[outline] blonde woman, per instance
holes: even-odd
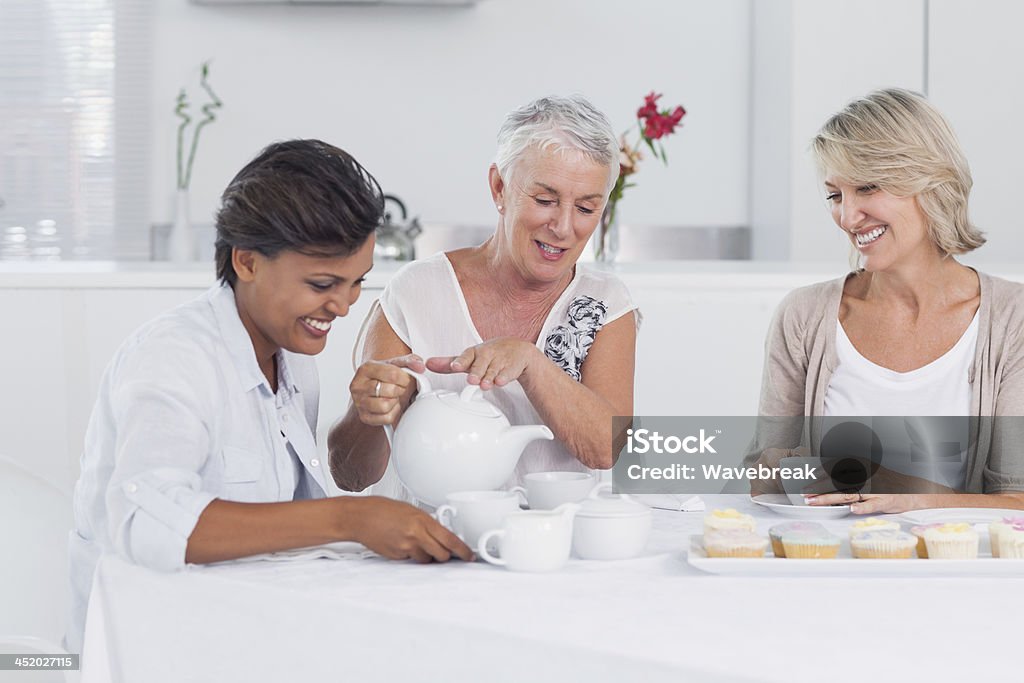
[[[878,471],[872,488],[808,496],[810,505],[851,504],[854,513],[899,512],[916,508],[965,507],[1024,508],[1024,443],[1020,428],[1024,407],[1024,287],[965,267],[955,257],[980,247],[986,240],[968,218],[968,198],[972,184],[969,167],[950,125],[924,97],[902,89],[885,89],[854,101],[826,122],[811,144],[823,181],[823,194],[836,225],[847,235],[861,267],[844,277],[793,291],[781,304],[769,330],[759,410],[762,416],[960,416],[971,419],[973,432],[956,466],[943,481],[929,483],[886,469]],[[822,435],[814,433],[819,421],[811,421],[810,443],[820,443]]]

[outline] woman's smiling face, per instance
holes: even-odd
[[[505,180],[492,165],[490,176],[492,193],[502,215],[499,244],[507,248],[512,262],[527,280],[545,282],[558,281],[571,271],[600,220],[609,192],[609,168],[574,150],[533,147],[527,150],[512,167]]]
[[[350,307],[360,296],[363,279],[372,266],[374,240],[372,236],[354,253],[345,257],[313,256],[293,251],[284,251],[272,258],[250,251],[237,251],[235,269],[239,279],[235,286],[239,314],[252,340],[258,358],[263,359],[273,355],[279,349],[313,356],[323,350],[334,319],[347,315]]]
[[[853,184],[830,173],[825,179],[825,192],[833,220],[845,232],[860,255],[863,266],[867,271],[881,271],[906,263],[908,259],[938,249],[929,236],[927,218],[914,197],[899,197],[875,185]]]

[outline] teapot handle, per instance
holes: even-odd
[[[432,389],[429,381],[425,375],[411,370],[405,367],[401,367],[398,369],[415,378],[418,384],[419,393],[430,393]],[[394,437],[394,427],[389,424],[383,425],[389,446],[393,445]]]
[[[413,371],[411,369],[404,367],[398,368],[417,380],[419,393],[429,393],[433,390],[428,379],[424,374]]]

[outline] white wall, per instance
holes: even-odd
[[[225,104],[216,123],[205,129],[193,177],[193,220],[209,220],[219,194],[235,172],[268,141],[298,136],[319,137],[348,149],[427,223],[491,224],[495,217],[484,182],[500,121],[510,109],[544,94],[582,92],[607,113],[619,131],[631,125],[644,95],[653,88],[665,94],[665,105],[684,104],[688,111],[681,132],[667,141],[668,169],[648,158],[622,206],[625,223],[722,227],[748,224],[749,0],[629,0],[484,0],[471,8],[335,6],[198,6],[182,0],[157,0],[154,13],[152,100],[153,147],[150,195],[154,221],[170,220],[174,181],[175,98],[180,87],[197,82],[200,62],[213,58],[211,82]]]
[[[779,258],[810,262],[830,261],[841,267],[847,263],[848,244],[828,215],[808,144],[821,125],[850,100],[881,87],[896,86],[921,91],[924,79],[924,0],[780,0],[758,3],[754,31],[756,81],[752,109],[756,128],[752,146],[754,176],[752,180],[754,258]]]
[[[1020,170],[1020,161],[1024,156],[1024,140],[1019,131],[1024,104],[1024,44],[1020,37],[1020,28],[1024,23],[1024,5],[1011,0],[930,0],[929,96],[948,118],[957,133],[971,166],[974,183],[971,199],[971,214],[974,221],[988,235],[990,242],[966,259],[975,263],[1024,258],[1024,233],[1020,228],[1018,203],[1024,178]]]

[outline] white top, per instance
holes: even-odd
[[[978,317],[976,313],[968,328],[954,346],[940,357],[924,366],[908,372],[897,372],[873,363],[859,353],[847,336],[841,324],[837,321],[836,348],[839,363],[833,374],[824,399],[824,415],[851,416],[939,416],[968,415],[970,411],[970,398],[969,371],[974,358],[978,332]]]
[[[836,346],[838,365],[831,378],[824,399],[824,416],[896,417],[963,416],[963,420],[924,420],[908,425],[878,419],[871,424],[883,447],[885,466],[915,476],[921,476],[958,489],[965,486],[971,390],[969,375],[974,361],[979,325],[977,312],[967,329],[953,347],[940,357],[924,366],[908,372],[899,372],[877,365],[860,354],[837,321]],[[916,453],[927,453],[927,460]]]
[[[484,341],[473,324],[466,301],[450,261],[444,253],[440,252],[431,257],[408,264],[395,274],[379,298],[382,311],[398,337],[414,352],[424,357],[457,355],[466,349]],[[594,339],[604,325],[637,308],[624,284],[614,274],[592,270],[577,264],[574,277],[553,306],[541,329],[536,345],[568,374],[579,382],[581,366]],[[523,475],[531,472],[564,470],[588,471],[560,442],[539,440],[527,445],[508,486],[521,484]],[[483,395],[504,413],[512,425],[541,424],[541,419],[517,381],[503,387],[489,390]],[[391,464],[373,492],[409,501],[412,497],[399,482]],[[430,375],[432,388],[458,391],[467,385],[465,374]],[[361,357],[362,333],[356,347],[356,358]],[[637,310],[636,321],[639,329],[641,317]]]
[[[95,564],[102,553],[112,551],[139,565],[166,571],[183,568],[187,541],[203,509],[215,498],[244,502],[272,502],[324,497],[326,488],[316,451],[315,438],[319,391],[318,376],[313,358],[284,351],[278,352],[279,388],[275,395],[259,367],[250,338],[239,317],[231,287],[214,286],[198,298],[164,314],[137,330],[121,345],[104,373],[88,428],[74,500],[75,529],[69,537],[73,610],[67,640],[71,652],[78,652]]]

